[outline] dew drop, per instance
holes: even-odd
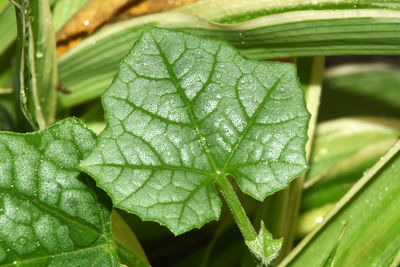
[[[42,58],[43,56],[43,52],[41,51],[37,51],[36,54],[37,59],[38,58]]]
[[[88,26],[90,24],[89,20],[86,20],[82,23],[86,26]]]
[[[215,172],[219,175],[222,173],[220,172],[222,171],[218,170]]]
[[[17,261],[14,261],[13,264],[16,265],[17,263]]]
[[[323,221],[323,217],[320,217],[320,216],[316,218],[316,222],[319,223],[321,223]]]
[[[22,245],[25,245],[28,241],[25,237],[21,237],[18,239],[18,243]]]

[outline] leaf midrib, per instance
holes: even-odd
[[[199,139],[201,145],[203,150],[216,173],[221,173],[223,176],[225,172],[230,163],[232,158],[241,142],[251,128],[256,119],[258,115],[263,109],[265,105],[270,99],[271,94],[273,93],[283,77],[287,74],[290,70],[285,71],[270,88],[267,92],[263,100],[259,105],[256,110],[250,118],[246,113],[246,116],[249,120],[244,130],[242,131],[240,136],[237,141],[234,145],[232,150],[225,162],[224,166],[219,169],[213,156],[209,151],[210,151],[207,145],[207,142],[201,142],[200,140],[204,139],[207,140],[207,138],[201,134],[200,128],[200,124],[197,119],[194,113],[192,106],[192,101],[189,101],[186,96],[183,88],[179,86],[179,80],[176,76],[171,67],[166,56],[157,41],[151,33],[149,33],[157,48],[170,77],[174,85],[177,90],[180,97],[184,103],[187,108],[189,117],[192,124],[195,128],[195,133]],[[211,79],[212,74],[212,70],[208,79],[203,85],[201,89],[197,93],[194,99],[197,99],[197,97],[204,89],[209,83]],[[221,44],[214,56],[214,60],[216,61],[216,56],[221,48]],[[239,89],[235,87],[235,92]],[[210,174],[213,176],[216,174]],[[237,100],[241,103],[239,99]]]
[[[215,172],[219,171],[216,163],[213,156],[211,154],[206,142],[201,142],[200,140],[207,138],[201,134],[199,125],[200,125],[194,113],[191,103],[184,93],[184,89],[179,85],[179,81],[172,69],[170,65],[166,56],[158,43],[152,34],[153,33],[149,33],[155,44],[159,52],[164,64],[166,67],[169,75],[180,97],[184,103],[187,109],[190,120],[195,129],[193,129],[198,138],[198,139],[202,147],[203,151],[206,155]],[[212,74],[211,72],[210,78]]]

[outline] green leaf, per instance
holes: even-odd
[[[244,58],[231,46],[221,41],[205,39],[181,32],[157,28],[147,27],[141,37],[127,56],[122,59],[118,73],[110,87],[102,96],[107,124],[105,131],[100,134],[97,145],[89,157],[79,164],[79,168],[90,174],[96,181],[98,186],[106,190],[111,197],[115,206],[136,214],[143,219],[156,221],[166,226],[175,234],[180,234],[219,217],[221,202],[214,187],[216,182],[229,202],[235,201],[232,213],[241,213],[239,221],[246,216],[239,202],[231,199],[236,197],[227,180],[226,175],[233,176],[243,192],[259,200],[285,187],[295,177],[307,168],[304,152],[304,146],[307,139],[306,131],[309,114],[305,108],[304,95],[296,77],[296,69],[292,64],[273,62],[259,62]]]
[[[251,251],[255,256],[258,261],[260,261],[255,264],[262,266],[269,266],[272,262],[278,255],[281,248],[283,239],[282,238],[277,240],[272,238],[272,234],[267,231],[263,221],[261,221],[261,226],[260,231],[256,239],[251,241],[246,241],[247,246],[249,247]]]
[[[149,24],[170,28],[180,29],[200,35],[230,42],[246,56],[257,59],[328,55],[400,55],[400,48],[397,44],[400,40],[398,28],[400,21],[400,7],[392,1],[374,1],[342,0],[338,1],[322,0],[307,0],[279,1],[263,0],[253,1],[231,0],[211,1],[199,1],[192,5],[188,5],[171,12],[165,12],[115,23],[95,33],[61,56],[59,63],[61,83],[72,93],[60,95],[60,106],[70,107],[101,95],[111,82],[120,58],[126,54],[141,34],[144,25]],[[243,23],[231,24],[214,23],[239,16],[246,19]],[[364,8],[358,10],[354,6]]]
[[[400,249],[400,240],[399,236],[400,228],[399,222],[400,218],[400,185],[399,181],[400,165],[400,142],[397,142],[352,188],[336,205],[319,226],[313,232],[306,236],[284,261],[280,266],[318,266],[328,258],[337,242],[337,238],[345,225],[347,225],[335,254],[335,266],[389,266],[395,259]]]
[[[7,132],[0,132],[0,263],[7,265],[18,264],[22,266],[42,266],[46,265],[59,266],[65,265],[70,266],[118,266],[117,249],[111,235],[110,216],[110,211],[101,195],[96,193],[93,185],[85,175],[80,173],[74,166],[92,149],[95,143],[95,136],[78,120],[74,118],[68,118],[42,131],[26,134]]]
[[[6,1],[3,0],[1,6],[2,4],[2,8],[0,8],[0,37],[1,35],[0,42],[0,55],[4,53],[11,45],[15,40],[17,36],[17,26],[15,18],[15,10],[13,6]]]
[[[17,12],[18,37],[17,42],[17,60],[15,88],[20,108],[23,118],[28,124],[25,128],[41,129],[55,121],[56,107],[57,63],[56,56],[56,46],[54,33],[52,23],[52,18],[48,0],[34,0],[30,1],[20,0],[10,1],[15,5]]]

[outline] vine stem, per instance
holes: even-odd
[[[240,202],[229,181],[227,175],[222,174],[217,178],[217,183],[234,218],[236,223],[240,230],[245,240],[251,241],[257,238],[257,234],[245,212]]]

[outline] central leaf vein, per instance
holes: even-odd
[[[186,96],[183,88],[179,84],[178,79],[175,74],[167,60],[166,56],[163,51],[159,44],[152,34],[150,34],[157,48],[170,76],[173,83],[178,92],[180,97],[184,103],[187,108],[187,110],[190,120],[194,127],[195,134],[197,135],[203,150],[207,157],[215,172],[218,168],[214,159],[210,152],[210,151],[206,142],[202,142],[206,137],[202,135],[200,129],[198,120],[194,113],[192,106],[189,100]]]

